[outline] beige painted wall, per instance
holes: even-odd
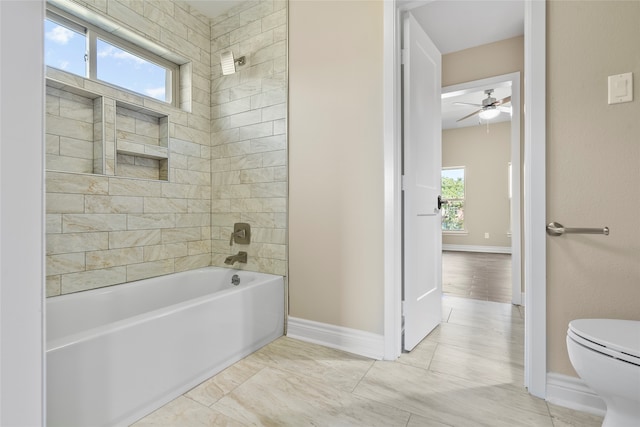
[[[548,370],[575,376],[567,355],[565,340],[567,325],[571,319],[587,317],[604,317],[640,320],[640,226],[638,220],[640,206],[640,1],[570,2],[548,2],[547,28],[547,219],[557,221],[567,226],[611,227],[610,237],[578,235],[547,239],[547,298]],[[635,81],[634,102],[614,105],[607,105],[607,76],[632,71]]]
[[[444,130],[442,138],[442,167],[465,166],[465,224],[466,234],[443,233],[443,244],[482,246],[511,247],[511,240],[508,235],[510,210],[508,192],[508,163],[510,162],[511,122],[502,122],[489,125],[489,133],[486,125]],[[485,240],[484,233],[488,232],[490,237]]]
[[[383,1],[294,1],[290,3],[289,84],[289,159],[290,163],[289,236],[289,296],[290,316],[382,334],[383,330],[383,134],[382,126],[383,16]]]

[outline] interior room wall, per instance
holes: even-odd
[[[211,106],[212,128],[211,142],[212,170],[212,265],[224,266],[225,257],[242,250],[248,253],[247,265],[235,264],[234,267],[286,276],[287,244],[286,237],[287,215],[287,1],[276,0],[245,1],[224,14],[211,20],[211,63],[212,93]],[[246,56],[246,65],[238,66],[235,74],[221,75],[220,53],[230,49],[236,58]],[[235,222],[249,223],[251,227],[251,244],[229,246],[230,236]]]
[[[379,1],[356,2],[320,1],[294,1],[289,4],[290,33],[289,54],[289,158],[290,162],[289,237],[289,290],[290,316],[380,334],[383,334],[383,212],[384,208],[382,102],[383,80],[383,3]]]
[[[488,130],[486,124],[455,129],[444,130],[442,137],[442,168],[465,166],[465,196],[464,219],[466,233],[460,234],[443,232],[443,245],[455,245],[483,247],[494,247],[498,250],[510,249],[512,239],[508,236],[510,220],[510,201],[508,195],[508,165],[510,161],[511,122],[502,122],[489,125]],[[489,233],[489,238],[485,238],[485,233]]]
[[[594,2],[547,2],[547,220],[559,222],[569,227],[610,227],[610,235],[569,235],[547,238],[547,317],[548,371],[576,376],[567,355],[565,340],[568,322],[573,319],[598,317],[640,320],[640,227],[637,222],[640,209],[640,145],[637,140],[640,133],[640,24],[640,2],[598,1]],[[607,104],[607,76],[633,71],[634,83],[634,102],[611,105]]]
[[[190,112],[111,88],[106,85],[59,72],[51,72],[50,76],[67,84],[105,95],[105,99],[126,101],[130,104],[160,109],[169,113],[169,181],[127,178],[117,176],[46,171],[47,295],[52,296],[211,265],[210,100],[210,34],[209,19],[191,9],[186,3],[165,1],[139,2],[100,2],[76,0],[75,2],[141,36],[184,57],[190,62],[191,77]],[[47,151],[55,150],[55,133],[47,141]]]

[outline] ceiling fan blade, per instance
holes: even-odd
[[[462,102],[455,102],[451,104],[453,105],[470,106],[478,107],[482,107],[482,105],[481,104],[477,104]]]
[[[481,112],[483,110],[481,109],[478,110],[459,119],[455,122],[459,122],[475,115]]]
[[[496,106],[504,104],[511,102],[511,96],[508,96],[504,98],[495,102],[493,105],[497,105]]]

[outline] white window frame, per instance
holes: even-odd
[[[462,201],[463,207],[463,211],[466,204],[466,184],[467,180],[466,167],[464,166],[453,166],[449,167],[442,167],[441,174],[441,183],[442,181],[442,171],[449,170],[463,170],[464,197],[461,199],[447,199],[443,197],[442,200],[443,204],[452,201]],[[462,230],[446,230],[442,229],[442,234],[469,234],[466,225],[466,219],[462,224],[463,226]]]
[[[74,30],[85,35],[87,39],[87,66],[86,73],[82,77],[111,86],[118,89],[160,102],[166,103],[177,107],[179,105],[178,92],[180,77],[180,65],[159,56],[133,43],[115,35],[77,17],[48,4],[46,15],[47,19]],[[165,83],[166,100],[164,101],[149,96],[143,93],[128,89],[108,81],[97,79],[97,42],[98,38],[160,67],[164,68],[168,71]]]

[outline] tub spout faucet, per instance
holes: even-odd
[[[236,262],[245,263],[247,263],[247,252],[241,251],[236,255],[233,255],[226,258],[224,263],[228,265],[232,265]]]

